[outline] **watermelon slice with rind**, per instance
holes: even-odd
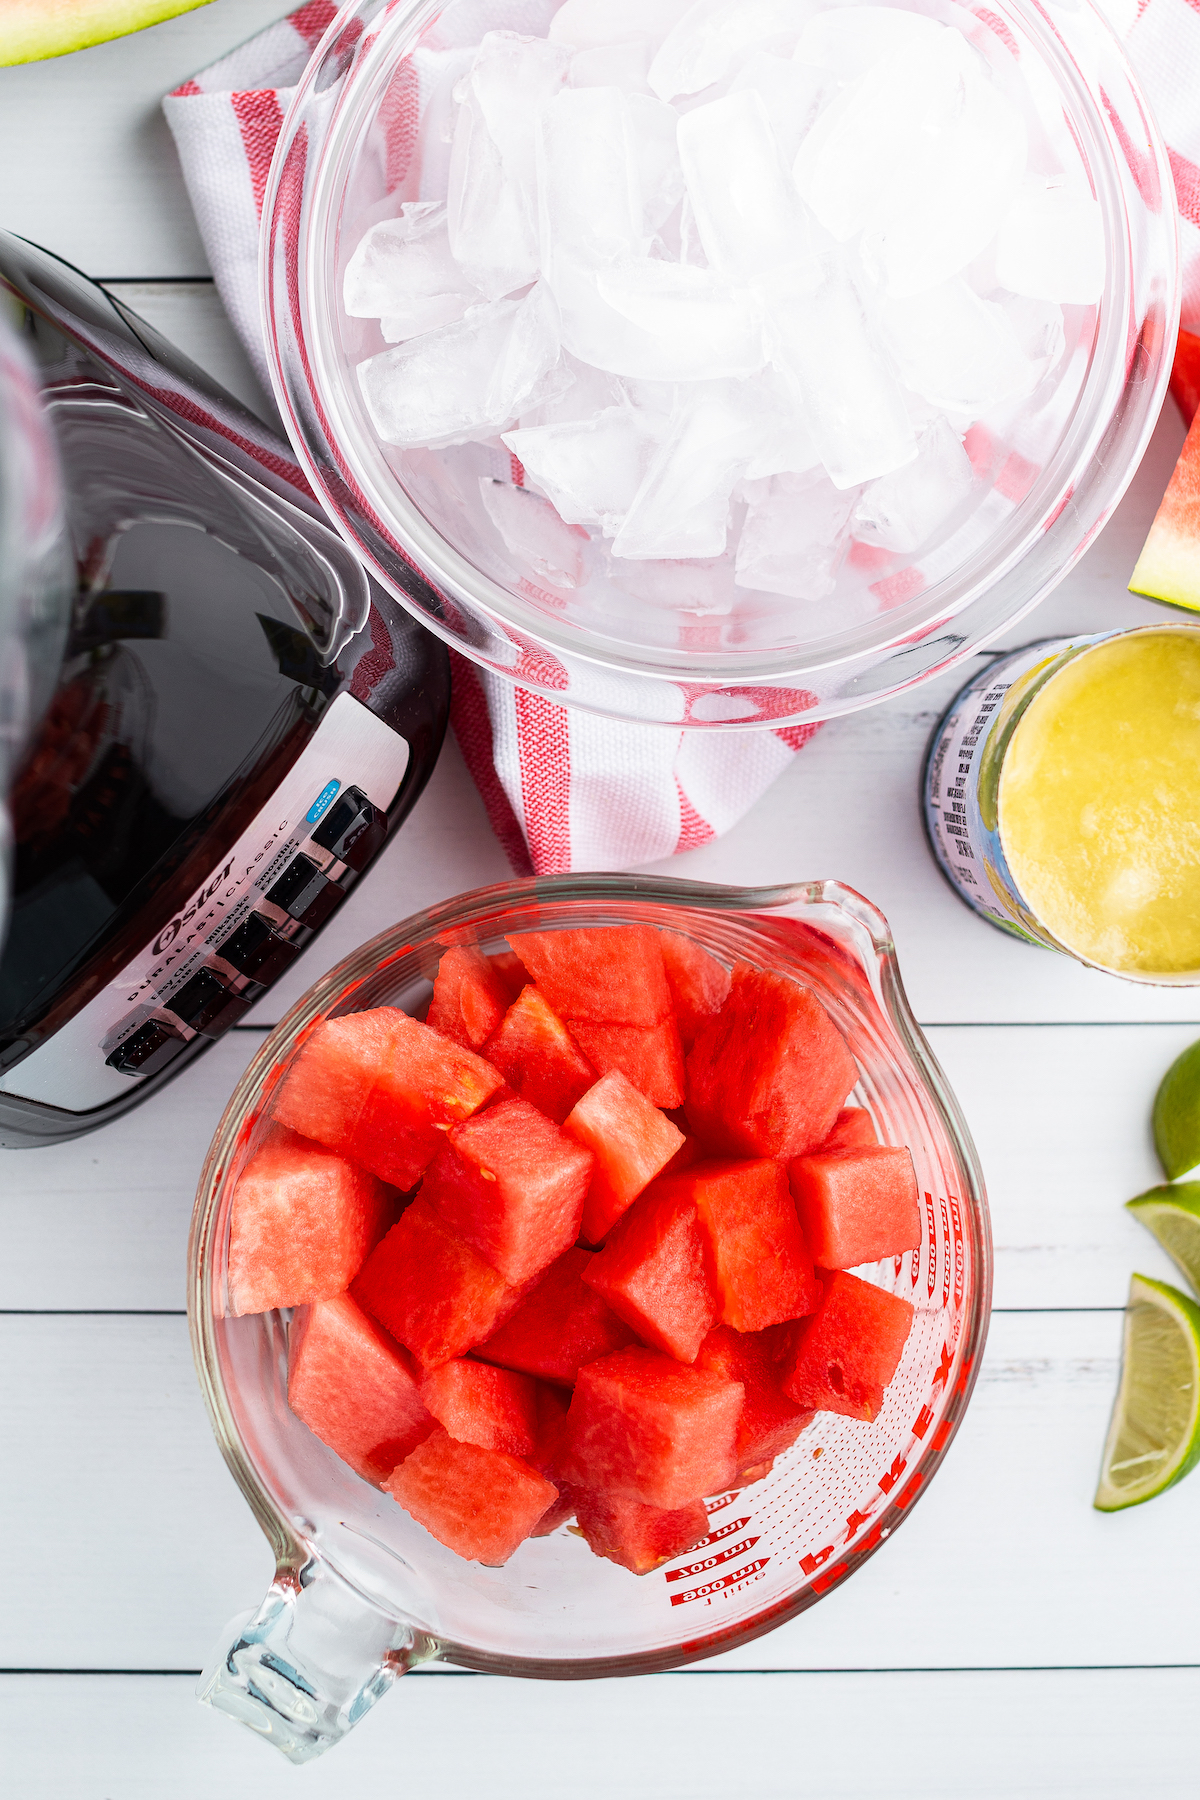
[[[588,1243],[599,1244],[616,1221],[675,1156],[684,1142],[684,1134],[617,1069],[607,1074],[582,1096],[562,1125],[566,1134],[592,1152],[595,1162],[582,1220],[582,1235]]]
[[[567,1446],[560,1464],[569,1486],[630,1494],[652,1506],[672,1510],[730,1485],[736,1466],[736,1434],[745,1394],[742,1385],[714,1371],[687,1367],[650,1349],[630,1348],[581,1368],[569,1412]]]
[[[558,1489],[521,1458],[455,1440],[439,1429],[421,1443],[393,1472],[384,1485],[400,1505],[437,1540],[463,1558],[492,1566],[501,1566],[531,1533],[547,1510],[558,1498]]]
[[[392,1197],[374,1176],[292,1132],[277,1131],[247,1163],[234,1189],[231,1208],[227,1282],[230,1315],[237,1316],[330,1298],[346,1290],[391,1218]]]
[[[409,1207],[368,1258],[354,1284],[353,1297],[427,1368],[463,1355],[492,1332],[514,1308],[520,1296],[484,1258],[447,1227],[422,1193]]]
[[[1200,411],[1194,417],[1177,462],[1129,582],[1130,591],[1193,610],[1200,610]]]
[[[420,1398],[419,1369],[409,1354],[370,1319],[347,1293],[295,1311],[288,1332],[288,1403],[294,1413],[361,1477],[377,1485],[438,1425]]]
[[[866,1421],[874,1420],[882,1406],[885,1389],[895,1374],[914,1318],[912,1303],[847,1273],[838,1272],[825,1281],[822,1303],[810,1319],[793,1328],[798,1342],[782,1379],[783,1390],[802,1409],[831,1412]]]
[[[850,1269],[921,1247],[922,1225],[916,1178],[908,1148],[872,1145],[829,1152],[823,1149],[788,1165],[791,1189],[807,1243],[818,1266],[825,1269]]]

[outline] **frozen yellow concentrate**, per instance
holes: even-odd
[[[999,785],[999,831],[1008,866],[1029,908],[1060,943],[1084,958],[1113,970],[1167,973],[1200,970],[1200,631],[1166,629],[1129,635],[1100,644],[1065,666],[1030,703],[1006,750]]]

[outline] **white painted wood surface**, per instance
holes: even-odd
[[[0,1157],[0,1526],[9,1560],[0,1620],[0,1785],[23,1800],[199,1800],[223,1783],[237,1792],[431,1796],[431,1800],[624,1794],[635,1800],[798,1797],[1179,1796],[1195,1794],[1200,1484],[1184,1484],[1148,1508],[1104,1519],[1089,1504],[1119,1358],[1120,1311],[1131,1268],[1170,1277],[1172,1268],[1120,1204],[1157,1178],[1146,1115],[1161,1070],[1200,1029],[1200,997],[1117,983],[1006,939],[962,909],[932,868],[920,832],[915,784],[927,735],[957,682],[949,677],[904,700],[826,727],[754,812],[721,841],[661,867],[664,873],[739,885],[831,874],[869,894],[891,919],[911,997],[972,1124],[989,1178],[996,1237],[996,1316],[976,1398],[943,1473],[888,1549],[803,1619],[702,1670],[632,1682],[556,1686],[427,1672],[408,1678],[333,1756],[301,1775],[193,1702],[191,1678],[227,1617],[257,1601],[270,1576],[268,1551],[216,1451],[195,1386],[182,1313],[185,1236],[196,1177],[212,1128],[261,1031],[240,1030],[135,1114],[76,1144]],[[218,0],[187,17],[59,62],[0,72],[0,220],[96,274],[265,417],[270,409],[219,311],[157,104],[161,93],[287,9],[284,0]],[[400,917],[508,871],[453,744],[410,821],[361,890],[255,1016],[265,1026],[341,954]],[[1005,643],[1161,617],[1124,585],[1183,436],[1169,408],[1127,499],[1079,568]]]

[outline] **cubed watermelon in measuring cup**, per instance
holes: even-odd
[[[918,1193],[911,1155],[907,1148],[873,1145],[828,1153],[823,1150],[793,1161],[788,1167],[791,1189],[807,1241],[818,1266],[825,1269],[848,1269],[921,1247],[922,1229]]]
[[[596,1159],[582,1218],[582,1237],[591,1244],[599,1244],[619,1217],[674,1157],[684,1143],[684,1134],[618,1070],[605,1075],[581,1098],[563,1123],[565,1133],[591,1151]]]
[[[392,1197],[378,1179],[345,1159],[291,1132],[277,1131],[249,1161],[239,1177],[232,1199],[227,1281],[230,1313],[234,1316],[303,1304],[344,1292],[392,1217]]]
[[[713,1150],[727,1155],[787,1158],[807,1153],[827,1135],[858,1076],[854,1061],[837,1028],[813,992],[789,978],[740,963],[734,967],[729,995],[719,1014],[702,1024],[686,1060],[686,1113],[696,1133]]]
[[[839,1111],[833,1127],[827,1136],[817,1147],[818,1153],[830,1153],[840,1150],[875,1145],[878,1141],[876,1131],[870,1114],[865,1108],[849,1107]]]
[[[884,1391],[895,1374],[915,1316],[912,1303],[847,1273],[835,1273],[826,1280],[821,1304],[810,1319],[793,1328],[798,1342],[783,1379],[784,1392],[805,1410],[828,1411],[867,1421],[875,1419],[883,1403]]]
[[[461,1356],[490,1334],[521,1297],[480,1254],[449,1229],[422,1194],[411,1204],[366,1261],[353,1287],[354,1298],[427,1368]]]
[[[749,1471],[769,1464],[793,1443],[814,1417],[813,1411],[801,1408],[783,1391],[782,1380],[792,1340],[788,1331],[769,1330],[747,1334],[719,1325],[707,1336],[698,1353],[696,1367],[711,1370],[743,1385],[745,1397],[738,1425],[736,1443],[737,1479],[745,1481]]]
[[[393,1472],[384,1485],[399,1504],[437,1540],[463,1558],[492,1566],[502,1565],[535,1528],[545,1512],[558,1498],[558,1489],[521,1458],[452,1439],[445,1430],[438,1430],[420,1444]]]
[[[522,1287],[561,1255],[577,1238],[593,1164],[591,1153],[565,1136],[553,1123],[525,1101],[516,1100],[491,1107],[448,1134],[448,1141],[430,1168],[420,1194],[450,1228],[481,1254],[508,1282]]]
[[[671,1011],[671,996],[665,973],[660,934],[650,926],[619,926],[607,928],[588,928],[510,935],[509,942],[550,1004],[563,1020],[648,1027],[660,1023]]]
[[[428,1371],[420,1385],[421,1398],[433,1418],[457,1440],[527,1458],[534,1452],[538,1429],[537,1383],[529,1376],[464,1358],[454,1359]]]
[[[729,1485],[736,1468],[736,1435],[745,1393],[740,1383],[711,1370],[686,1367],[670,1357],[649,1349],[629,1348],[580,1369],[568,1417],[567,1442],[561,1465],[568,1484],[590,1490],[608,1490],[629,1494],[659,1508],[674,1509]]]
[[[717,1319],[717,1303],[709,1251],[690,1195],[676,1187],[682,1177],[655,1184],[630,1208],[609,1234],[604,1248],[593,1257],[583,1277],[644,1342],[681,1361],[692,1362],[703,1339]]]
[[[527,985],[511,1005],[484,1050],[516,1095],[535,1107],[560,1125],[582,1095],[594,1084],[597,1075],[563,1024],[534,985]]]
[[[581,1366],[633,1342],[634,1333],[609,1307],[600,1294],[582,1279],[593,1258],[587,1250],[571,1247],[546,1270],[499,1329],[476,1347],[478,1357],[549,1381],[572,1385]]]
[[[708,1512],[699,1498],[677,1509],[664,1509],[650,1506],[628,1494],[579,1490],[572,1495],[576,1520],[592,1552],[642,1576],[696,1546],[709,1533]]]
[[[290,1323],[288,1337],[288,1403],[294,1413],[360,1476],[377,1485],[438,1425],[422,1400],[419,1388],[420,1370],[407,1351],[386,1334],[346,1293],[297,1310]]]
[[[452,946],[443,952],[434,983],[433,996],[426,1022],[428,1026],[466,1048],[478,1050],[497,1029],[510,1003],[508,986],[485,955],[470,946]]]
[[[774,1161],[759,1159],[734,1162],[700,1162],[683,1173],[665,1179],[659,1190],[686,1195],[693,1202],[710,1247],[720,1321],[740,1332],[752,1332],[813,1312],[822,1295],[783,1168]]]
[[[685,1046],[689,1046],[703,1021],[719,1012],[729,992],[731,978],[729,969],[685,934],[664,929],[660,934],[660,942],[668,984],[672,997],[676,1020]]]
[[[682,1044],[674,1017],[667,1017],[655,1025],[647,1027],[568,1020],[570,1033],[599,1074],[618,1071],[657,1108],[679,1107],[684,1097],[684,1069]]]

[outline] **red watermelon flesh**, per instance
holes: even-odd
[[[457,1440],[527,1458],[533,1454],[538,1432],[537,1384],[528,1376],[467,1359],[454,1359],[428,1371],[421,1384],[421,1397],[431,1416]]]
[[[418,1368],[407,1352],[368,1317],[348,1294],[298,1309],[289,1326],[288,1401],[291,1410],[361,1477],[377,1485],[437,1426],[420,1397]]]
[[[445,1225],[422,1192],[368,1258],[353,1286],[354,1299],[428,1368],[461,1356],[487,1336],[516,1305],[520,1291],[508,1285],[489,1263]]]
[[[498,1027],[510,1003],[509,988],[482,953],[469,947],[453,946],[443,953],[434,983],[433,998],[426,1021],[429,1026],[467,1049],[479,1049]]]
[[[674,1157],[684,1142],[684,1134],[616,1069],[604,1076],[581,1098],[563,1123],[565,1133],[591,1151],[596,1159],[582,1220],[582,1237],[591,1244],[599,1244],[617,1219]]]
[[[640,1575],[648,1573],[696,1546],[709,1532],[708,1512],[699,1498],[679,1508],[666,1509],[650,1506],[629,1495],[581,1490],[572,1495],[577,1522],[592,1552]]]
[[[675,1015],[684,1044],[689,1045],[704,1019],[719,1012],[728,994],[731,978],[729,969],[688,937],[676,931],[662,930],[659,935],[668,985],[672,996]]]
[[[487,1057],[503,1075],[513,1092],[560,1125],[579,1099],[595,1082],[595,1072],[561,1022],[534,985],[529,985],[512,1004],[486,1047]]]
[[[492,952],[488,958],[491,967],[508,991],[509,1002],[517,997],[521,990],[530,980],[529,973],[513,951]]]
[[[232,1199],[227,1280],[230,1315],[235,1316],[331,1298],[346,1289],[391,1218],[391,1198],[384,1186],[373,1176],[317,1144],[285,1131],[269,1139],[241,1171]]]
[[[572,1247],[551,1265],[496,1332],[476,1347],[478,1357],[553,1382],[572,1385],[581,1366],[633,1342],[634,1334],[582,1277],[594,1258],[586,1250]]]
[[[535,1381],[536,1434],[534,1447],[527,1459],[544,1476],[562,1486],[557,1477],[557,1471],[565,1443],[570,1396],[560,1388],[544,1381]]]
[[[643,1342],[685,1363],[693,1362],[700,1344],[717,1319],[717,1303],[706,1242],[690,1195],[676,1190],[675,1181],[654,1184],[629,1210],[610,1232],[604,1249],[593,1257],[583,1277]]]
[[[650,926],[617,926],[514,934],[508,941],[550,1004],[563,1020],[648,1027],[659,1023],[671,1013],[671,996],[665,973],[660,933]]]
[[[310,1036],[279,1088],[273,1108],[277,1122],[298,1130],[302,1120],[309,1120],[309,1134],[405,1192],[414,1186],[443,1140],[445,1128],[470,1116],[500,1087],[503,1078],[485,1060],[395,1009],[381,1008],[324,1021]]]
[[[713,1371],[687,1367],[653,1350],[632,1347],[584,1367],[579,1374],[568,1417],[567,1444],[561,1465],[569,1486],[627,1493],[656,1508],[675,1509],[730,1485],[736,1466],[735,1443],[745,1393],[741,1385]]]
[[[788,1166],[791,1189],[807,1242],[819,1267],[826,1269],[848,1269],[921,1247],[922,1233],[920,1205],[911,1155],[907,1148],[875,1145],[832,1152],[821,1151],[795,1160]]]
[[[783,1168],[769,1159],[737,1162],[702,1162],[670,1180],[670,1191],[691,1199],[709,1243],[721,1322],[740,1332],[753,1332],[813,1312],[822,1294]]]
[[[569,1490],[560,1494],[543,1515],[530,1535],[535,1538],[548,1536],[574,1517],[575,1509],[575,1497]]]
[[[435,1538],[459,1556],[491,1566],[502,1565],[535,1528],[549,1506],[558,1499],[558,1490],[520,1457],[457,1441],[440,1429],[423,1442],[397,1467],[384,1485],[400,1505]]]
[[[619,1070],[656,1108],[673,1108],[682,1104],[684,1093],[684,1068],[682,1047],[677,1024],[669,1017],[653,1027],[599,1024],[571,1019],[567,1021],[573,1038],[600,1075]]]
[[[745,1398],[738,1426],[735,1450],[739,1480],[761,1479],[778,1455],[790,1446],[811,1421],[814,1412],[800,1408],[782,1391],[783,1357],[790,1345],[790,1334],[770,1330],[746,1335],[723,1325],[715,1328],[702,1344],[695,1366],[715,1372],[743,1385]]]
[[[813,993],[793,980],[740,963],[733,970],[730,994],[720,1013],[702,1025],[687,1058],[687,1114],[695,1133],[714,1150],[725,1155],[785,1158],[804,1154],[825,1139],[858,1076],[854,1061],[834,1023]]]
[[[1178,334],[1170,382],[1170,390],[1178,406],[1186,426],[1190,426],[1200,408],[1200,335],[1181,329]]]
[[[817,1148],[816,1153],[822,1154],[837,1151],[875,1145],[878,1141],[873,1120],[865,1108],[849,1107],[840,1111],[830,1132]]]
[[[785,1366],[783,1389],[801,1407],[871,1421],[878,1415],[887,1386],[895,1375],[915,1313],[911,1303],[846,1273],[835,1273],[825,1282],[822,1303],[812,1318],[796,1328],[797,1344],[789,1366]]]
[[[591,1153],[573,1142],[530,1104],[518,1100],[491,1108],[449,1133],[449,1140],[428,1171],[421,1193],[447,1226],[481,1254],[510,1283],[521,1287],[556,1260],[576,1240],[593,1165]]]

